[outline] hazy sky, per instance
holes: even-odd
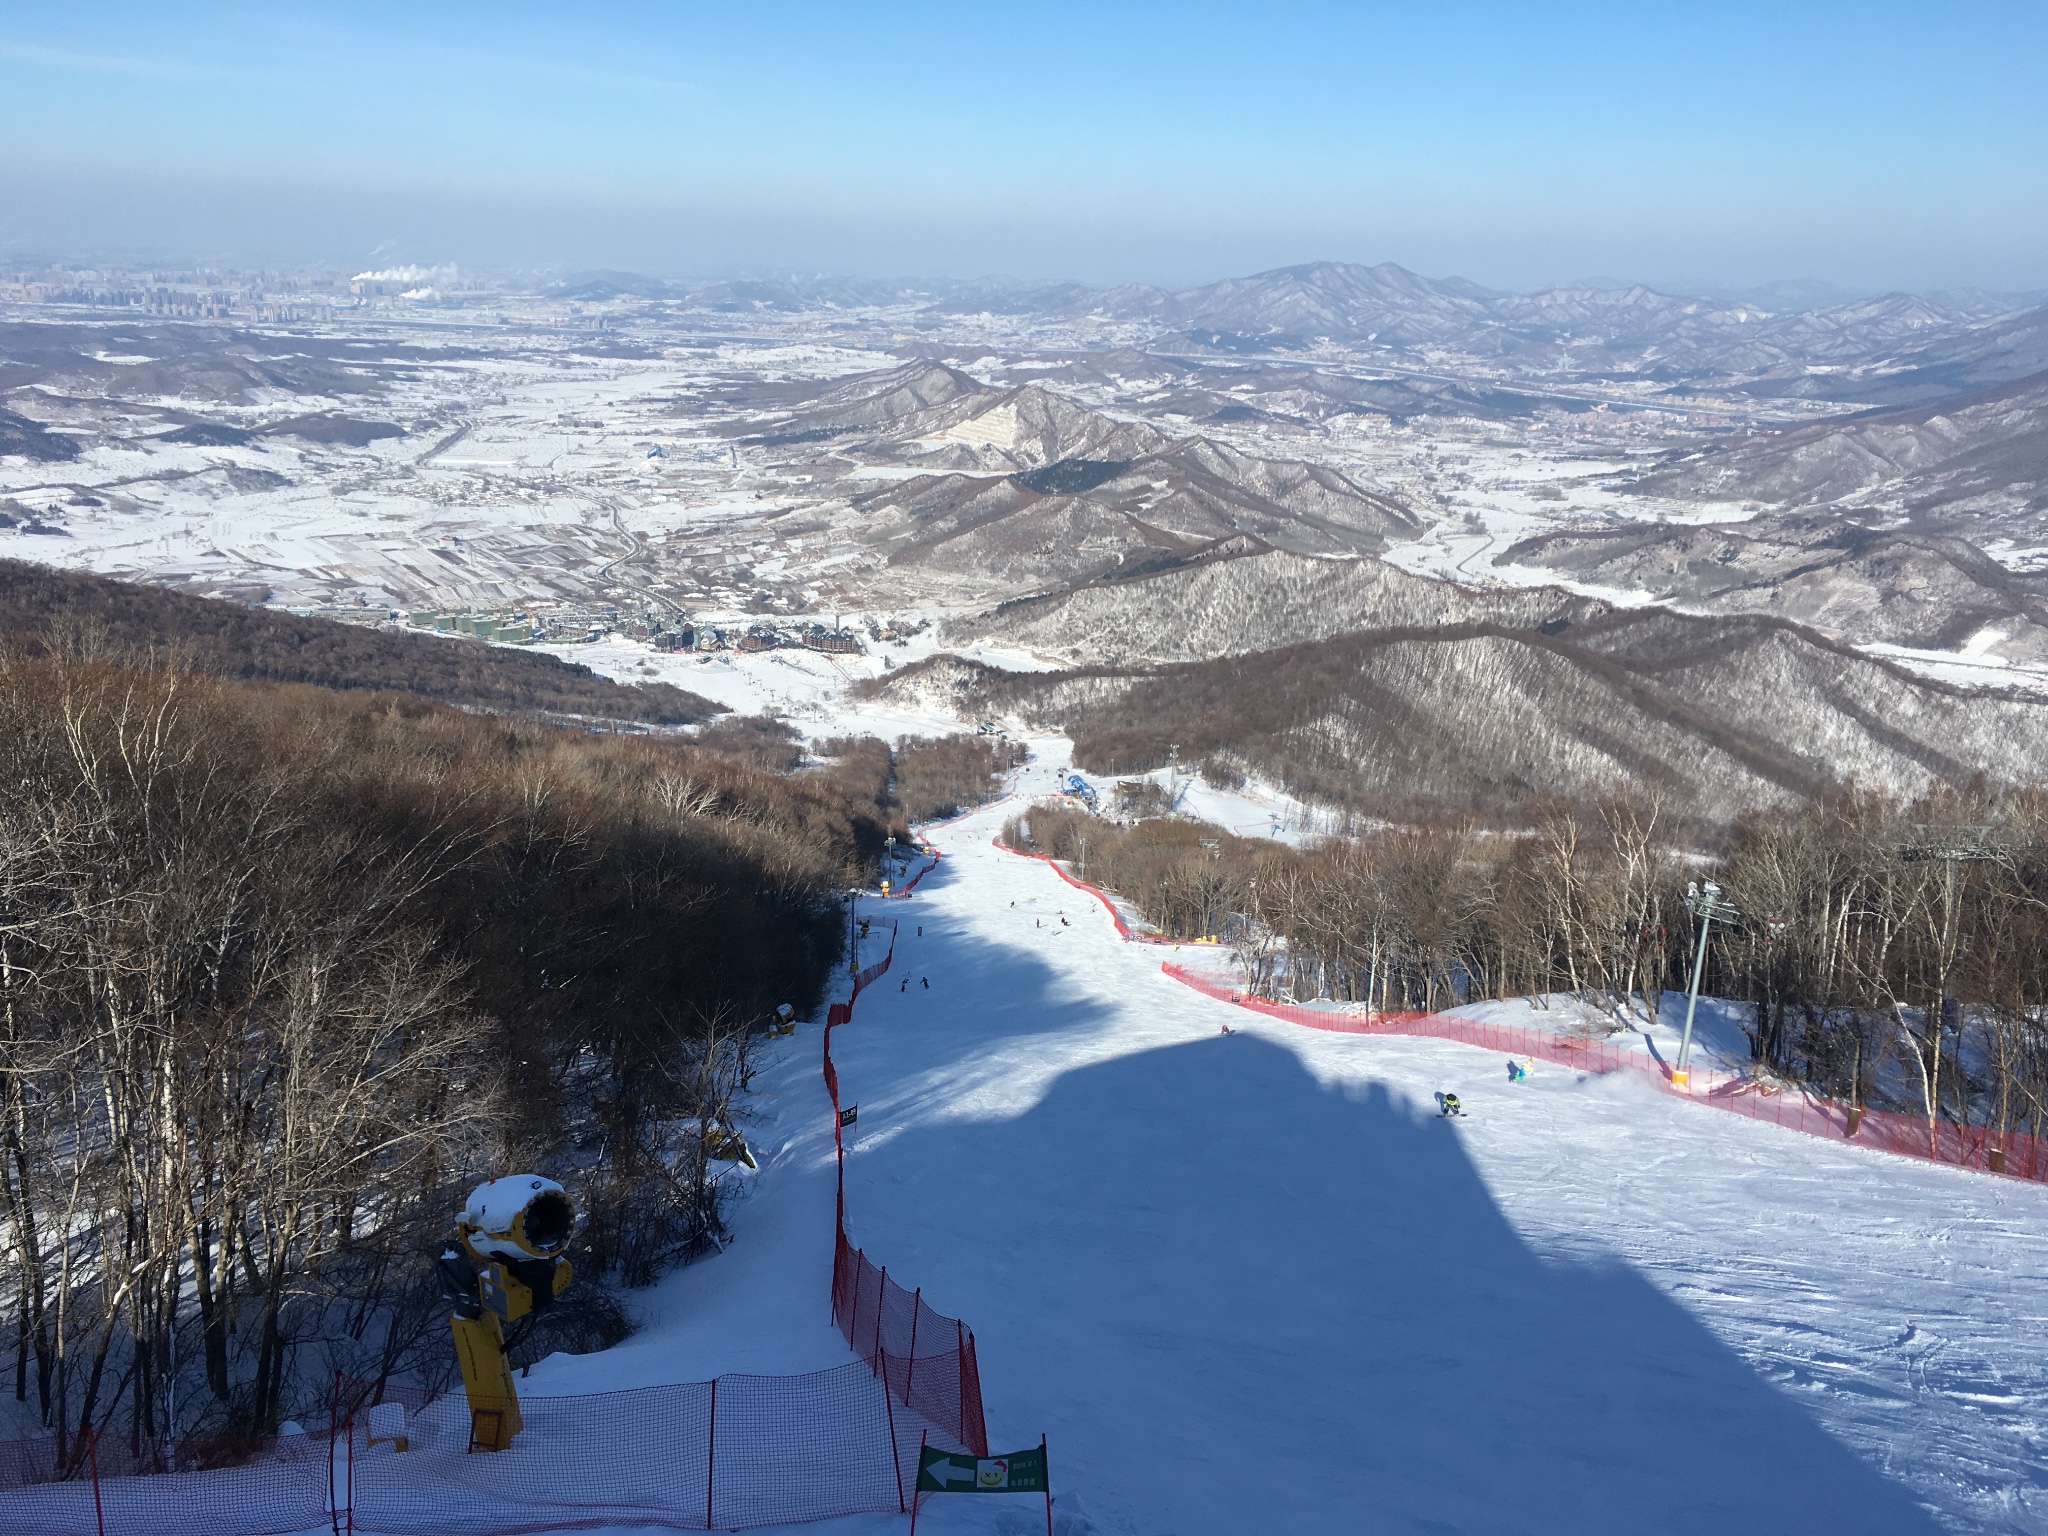
[[[1385,261],[1516,288],[1593,274],[1732,285],[1806,276],[1854,287],[2048,287],[2048,5],[1698,5],[1056,5],[381,5],[0,3],[0,254],[162,253],[248,261],[388,259],[626,267],[676,274],[758,269],[1195,281],[1315,258]]]

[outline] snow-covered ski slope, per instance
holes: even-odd
[[[1673,1101],[1627,1073],[1591,1081],[1545,1065],[1511,1088],[1500,1057],[1443,1041],[1334,1036],[1261,1020],[1162,977],[1157,947],[1121,944],[1101,906],[1042,865],[990,846],[1010,803],[935,832],[948,857],[892,915],[903,921],[896,962],[833,1041],[845,1097],[861,1106],[848,1161],[849,1226],[870,1255],[976,1330],[993,1448],[1050,1442],[1061,1533],[1503,1532],[1507,1533],[2048,1531],[2041,1422],[2048,1386],[2042,1283],[2048,1257],[2048,1189],[1836,1145]],[[609,1354],[543,1363],[529,1390],[585,1391],[734,1370],[803,1370],[847,1358],[826,1314],[831,1251],[831,1139],[811,1028],[764,1074],[763,1169],[728,1252],[665,1282],[649,1330]],[[955,1497],[932,1501],[919,1522],[933,1533],[1032,1529],[1030,1501]],[[1438,1088],[1459,1093],[1468,1118],[1446,1124],[1428,1102]],[[865,1516],[820,1529],[881,1532],[902,1521]]]

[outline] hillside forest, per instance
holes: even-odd
[[[42,648],[0,654],[0,1152],[1,1329],[16,1432],[121,1431],[132,1444],[268,1434],[290,1417],[323,1422],[336,1379],[360,1394],[387,1380],[442,1386],[453,1366],[431,1259],[472,1183],[517,1168],[561,1178],[581,1205],[576,1284],[514,1357],[599,1347],[628,1331],[619,1296],[716,1243],[760,1030],[780,1003],[812,1012],[843,949],[842,892],[873,877],[887,837],[907,835],[892,772],[927,800],[977,794],[996,782],[994,752],[913,743],[899,769],[884,742],[856,738],[809,762],[767,728],[723,725],[703,740],[563,728],[387,695],[225,679]]]

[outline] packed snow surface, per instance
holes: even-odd
[[[908,900],[866,907],[902,921],[895,964],[833,1041],[846,1099],[860,1105],[847,1159],[850,1224],[869,1255],[976,1330],[993,1449],[1050,1441],[1059,1533],[1445,1532],[1516,1533],[2048,1531],[2042,1473],[2048,1189],[1826,1142],[1666,1098],[1631,1072],[1593,1080],[1545,1063],[1511,1086],[1501,1056],[1444,1041],[1322,1034],[1208,1000],[1160,974],[1161,947],[1119,942],[1102,907],[1045,866],[990,846],[1012,801],[933,832],[948,856]],[[646,1330],[608,1354],[542,1362],[525,1391],[582,1392],[738,1371],[810,1370],[848,1358],[825,1314],[831,1258],[831,1142],[814,1025],[776,1047],[752,1135],[762,1156],[727,1252],[675,1274],[649,1296]],[[1042,1528],[1043,1509],[1024,1499],[942,1497],[927,1504],[921,1530],[1016,1532]],[[835,1521],[833,1532],[900,1530],[894,1516]],[[1439,1119],[1430,1098],[1446,1088],[1464,1100],[1463,1120]]]

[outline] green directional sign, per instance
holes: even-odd
[[[921,1453],[916,1483],[917,1492],[1047,1493],[1048,1481],[1046,1451],[1042,1446],[995,1457],[982,1458],[948,1453],[936,1448],[925,1448]]]

